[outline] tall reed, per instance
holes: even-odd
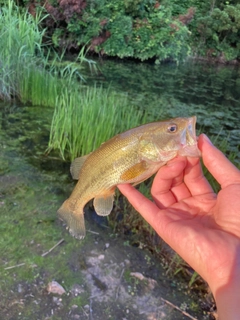
[[[82,79],[81,73],[82,63],[87,63],[91,66],[96,65],[93,61],[86,59],[83,47],[75,61],[71,62],[67,61],[63,61],[64,55],[59,56],[54,52],[49,50],[43,43],[43,38],[45,31],[40,28],[41,22],[45,17],[42,11],[37,12],[35,18],[27,12],[15,5],[14,0],[8,0],[5,6],[0,9],[0,99],[7,100],[17,97],[23,102],[29,101],[33,104],[49,106],[55,106],[57,97],[62,87],[68,86],[70,82],[76,79]]]
[[[137,111],[134,107],[130,106],[127,96],[115,92],[110,89],[97,88],[96,86],[92,88],[91,87],[73,88],[70,93],[67,89],[63,90],[59,97],[57,106],[54,112],[51,128],[48,150],[58,149],[63,158],[68,157],[71,161],[78,156],[87,154],[99,147],[101,143],[107,140],[116,134],[151,120],[151,118],[141,111]]]
[[[51,106],[55,107],[49,143],[49,149],[59,149],[63,158],[67,156],[72,159],[79,155],[88,153],[115,134],[147,121],[144,112],[137,111],[134,107],[130,107],[126,96],[117,94],[110,89],[83,87],[78,80],[82,79],[81,72],[81,64],[85,62],[94,67],[94,62],[85,58],[84,49],[81,50],[76,60],[72,62],[63,61],[63,55],[59,56],[55,53],[50,53],[43,45],[44,30],[39,27],[44,17],[42,11],[33,18],[27,11],[22,11],[15,5],[13,0],[9,0],[0,12],[0,66],[0,98],[7,99],[18,97],[23,103],[30,102],[34,105]]]
[[[40,31],[38,26],[41,21],[40,15],[37,14],[35,18],[26,12],[21,12],[19,8],[15,5],[13,1],[9,0],[6,5],[1,8],[0,15],[0,66],[1,64],[0,73],[0,97],[3,99],[8,99],[19,94],[18,87],[25,69],[31,64],[34,65],[41,55],[41,46],[44,30]]]

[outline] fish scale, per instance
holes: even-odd
[[[84,207],[92,198],[95,210],[99,215],[105,216],[109,214],[113,208],[114,192],[117,184],[129,183],[136,185],[142,182],[157,172],[160,167],[179,154],[183,156],[200,156],[200,151],[198,150],[195,130],[196,116],[189,118],[178,118],[146,124],[129,130],[119,134],[104,143],[97,149],[87,156],[81,157],[74,160],[71,166],[71,171],[73,178],[79,179],[71,195],[63,204],[58,211],[59,216],[67,223],[70,233],[76,238],[81,239],[85,236],[84,213]]]

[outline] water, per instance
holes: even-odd
[[[174,117],[196,115],[198,133],[203,132],[209,134],[213,141],[220,145],[223,140],[226,139],[227,151],[233,151],[237,153],[237,161],[240,162],[240,146],[239,148],[240,134],[239,124],[240,118],[240,68],[218,65],[197,64],[192,62],[177,66],[174,64],[154,65],[145,63],[123,62],[109,61],[103,61],[100,65],[100,70],[97,75],[86,73],[85,76],[88,82],[92,83],[96,81],[106,87],[110,84],[115,90],[123,92],[129,96],[133,104],[149,113],[154,114],[155,120]]]

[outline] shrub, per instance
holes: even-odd
[[[57,16],[57,29],[55,23],[53,34],[54,44],[61,47],[65,45],[69,48],[78,48],[88,43],[91,50],[98,53],[122,58],[129,57],[137,58],[143,60],[154,58],[158,62],[167,59],[171,59],[177,61],[186,57],[190,50],[186,40],[190,36],[186,25],[176,18],[172,18],[172,6],[150,0],[141,1],[137,0],[133,1],[125,1],[121,0],[115,1],[105,0],[101,0],[96,2],[89,1],[83,2],[85,6],[83,10],[79,11],[65,19],[63,24],[63,16],[59,15],[62,9],[62,1],[58,1],[58,6],[51,5],[47,2],[46,8],[56,21]],[[72,1],[69,1],[70,11],[72,13]]]
[[[232,60],[240,58],[240,41],[239,43],[240,35],[240,4],[235,5],[225,5],[221,8],[213,8],[209,13],[204,16],[199,17],[196,22],[196,35],[198,40],[200,44],[200,52],[204,55],[217,57],[221,57],[223,62]]]

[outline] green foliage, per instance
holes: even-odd
[[[62,33],[57,28],[53,35],[54,43],[61,46],[62,40],[61,36],[65,36],[69,39],[74,39],[75,45],[80,46],[87,43],[93,51],[111,56],[117,56],[121,58],[128,57],[133,57],[142,60],[153,58],[158,62],[163,60],[170,59],[177,61],[187,56],[190,52],[187,42],[189,35],[188,29],[180,22],[172,19],[172,5],[164,5],[152,0],[141,1],[137,0],[133,1],[121,0],[114,2],[107,0],[102,0],[97,2],[87,2],[87,6],[81,16],[73,16],[67,24],[68,34]],[[62,25],[59,25],[60,30]]]
[[[240,58],[240,45],[239,41],[240,35],[240,4],[232,5],[228,4],[224,4],[219,7],[211,8],[207,14],[203,15],[199,15],[194,24],[193,29],[195,40],[199,42],[199,44],[196,48],[197,53],[211,57],[220,57],[223,62],[232,60]]]
[[[51,0],[47,2],[40,0],[33,5],[43,5],[49,14],[48,18],[43,23],[47,30],[48,40],[50,37],[55,48],[63,50],[73,48],[77,50],[83,46],[89,46],[90,50],[101,55],[116,56],[121,58],[130,57],[142,60],[153,59],[158,63],[167,59],[178,61],[184,59],[192,53],[209,58],[214,57],[223,62],[239,59],[240,15],[240,5],[238,0],[220,1],[210,0],[183,0],[163,1],[153,0],[119,0],[115,1],[105,0],[94,1],[84,0],[76,2],[70,0],[62,1]],[[30,3],[24,0],[22,3],[26,6]],[[193,14],[189,13],[190,8],[194,10]]]
[[[187,28],[176,21],[171,23],[171,11],[167,8],[163,8],[160,10],[155,10],[148,14],[148,19],[143,19],[137,18],[133,20],[128,16],[124,16],[118,15],[109,25],[109,29],[111,36],[101,45],[96,50],[103,50],[106,54],[115,56],[117,55],[122,58],[128,56],[137,58],[142,60],[146,60],[150,58],[155,58],[157,62],[168,59],[178,60],[187,56],[189,49],[185,41],[188,36],[188,32]]]
[[[82,64],[86,62],[90,65],[95,65],[92,61],[86,59],[83,48],[74,62],[63,62],[63,55],[59,56],[55,52],[51,52],[43,43],[43,38],[45,35],[45,30],[41,30],[40,25],[45,17],[41,11],[34,17],[26,11],[21,9],[15,5],[13,1],[9,0],[6,6],[1,9],[0,22],[0,98],[6,100],[17,97],[23,102],[30,101],[32,104],[52,106],[56,106],[56,98],[61,91],[61,87],[73,86],[72,81],[82,79],[81,72]]]
[[[0,66],[1,64],[0,73],[0,98],[9,99],[13,96],[17,95],[19,83],[25,68],[30,65],[33,66],[41,55],[40,47],[44,31],[41,31],[38,26],[42,20],[38,14],[35,19],[26,12],[20,10],[11,0],[9,0],[6,6],[1,8],[0,21]]]

